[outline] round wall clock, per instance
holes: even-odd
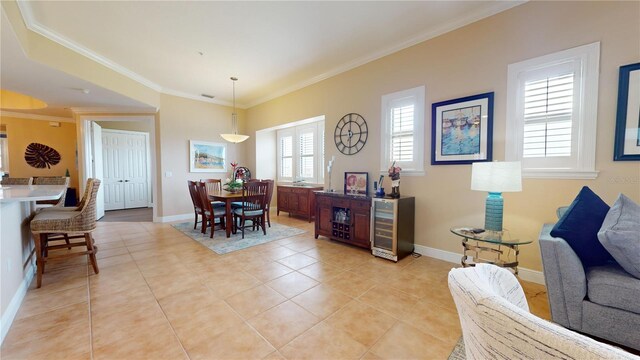
[[[346,155],[352,155],[358,153],[364,146],[368,138],[368,127],[364,118],[360,115],[356,113],[349,113],[341,118],[335,128],[334,136],[335,144],[340,152]]]

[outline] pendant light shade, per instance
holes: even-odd
[[[238,134],[237,129],[237,117],[235,105],[235,83],[238,79],[234,77],[229,78],[233,81],[233,102],[232,125],[232,133],[224,134],[219,135],[225,140],[232,143],[239,143],[244,141],[250,137],[247,135]]]

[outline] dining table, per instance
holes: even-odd
[[[226,237],[229,238],[231,234],[231,232],[233,221],[233,214],[231,210],[231,203],[235,201],[242,201],[242,191],[238,192],[230,192],[223,190],[213,190],[208,192],[208,196],[211,201],[220,201],[225,203],[226,211],[226,216],[225,223]]]

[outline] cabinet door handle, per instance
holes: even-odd
[[[129,182],[131,180],[124,180],[125,182]]]
[[[123,180],[118,180],[118,182],[123,182]]]

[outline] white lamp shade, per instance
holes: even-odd
[[[248,135],[234,134],[220,134],[221,137],[225,140],[232,143],[239,143],[244,141],[248,139],[249,137]]]
[[[494,192],[517,192],[522,191],[522,174],[520,162],[476,162],[472,164],[472,173],[471,190]]]

